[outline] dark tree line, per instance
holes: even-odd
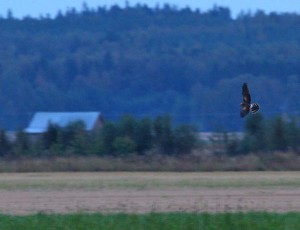
[[[223,153],[231,155],[235,155],[251,153],[261,153],[263,154],[275,152],[288,152],[288,151],[300,154],[300,123],[299,116],[277,116],[267,119],[260,113],[249,117],[246,120],[242,136],[231,135],[225,131],[218,132],[212,139],[212,148],[215,153]]]
[[[14,140],[10,139],[5,131],[0,131],[0,157],[10,158],[19,157],[95,156],[125,157],[131,154],[142,156],[157,154],[174,156],[179,157],[190,153],[201,154],[209,152],[215,154],[223,154],[231,156],[253,153],[265,155],[269,153],[280,152],[285,152],[300,153],[300,121],[299,116],[278,116],[271,118],[266,118],[260,113],[250,116],[246,118],[244,129],[242,133],[231,133],[221,128],[211,134],[209,140],[202,139],[195,126],[183,124],[176,126],[169,115],[159,116],[154,119],[149,118],[135,119],[133,116],[127,115],[122,116],[117,122],[106,121],[101,129],[87,132],[83,123],[79,121],[71,123],[65,127],[61,127],[50,123],[46,132],[37,136],[33,136],[22,131],[17,132]]]
[[[241,83],[248,82],[255,100],[261,104],[261,113],[268,117],[284,113],[295,114],[299,112],[300,100],[299,88],[300,84],[300,16],[296,14],[267,14],[262,11],[250,13],[241,13],[236,19],[232,19],[229,9],[217,6],[206,12],[187,8],[181,9],[167,5],[153,8],[139,4],[122,8],[116,5],[110,8],[100,7],[93,9],[85,5],[81,11],[70,9],[65,12],[59,12],[55,18],[44,16],[37,18],[26,17],[22,19],[13,18],[13,11],[5,18],[0,18],[0,126],[6,129],[23,129],[28,123],[31,115],[37,111],[101,111],[108,119],[116,121],[124,114],[131,114],[138,118],[147,116],[154,117],[167,113],[171,114],[177,124],[184,123],[196,124],[200,130],[211,131],[220,126],[229,131],[242,130],[243,122],[239,117],[239,105],[241,94]]]
[[[71,123],[65,127],[61,127],[50,123],[46,132],[37,136],[33,136],[20,131],[16,134],[15,140],[11,141],[3,130],[0,134],[0,156],[5,157],[27,156],[32,157],[55,156],[84,156],[88,155],[105,156],[124,156],[131,154],[143,155],[153,153],[157,154],[178,155],[187,154],[197,147],[198,142],[196,128],[189,125],[185,125],[173,126],[170,116],[159,116],[153,120],[149,118],[145,118],[138,120],[131,116],[126,115],[116,122],[106,121],[101,129],[90,132],[86,132],[84,124],[80,121]]]

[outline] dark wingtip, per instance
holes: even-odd
[[[247,83],[243,83],[242,90],[242,94],[246,93],[249,94],[249,92],[248,88]]]

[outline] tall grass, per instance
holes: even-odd
[[[61,191],[66,189],[71,190],[84,190],[88,192],[103,189],[130,190],[134,191],[139,190],[156,189],[161,190],[170,189],[174,190],[191,189],[215,189],[230,188],[234,189],[247,188],[258,189],[256,188],[273,189],[280,188],[291,189],[300,187],[300,179],[299,181],[300,172],[294,172],[291,171],[287,172],[198,172],[188,172],[184,173],[166,172],[85,172],[74,173],[72,172],[50,173],[0,173],[0,190],[20,191],[29,190],[42,190]]]
[[[235,156],[201,153],[197,153],[179,156],[172,156],[155,154],[143,156],[135,155],[129,155],[125,157],[102,157],[92,156],[80,157],[76,156],[64,157],[38,158],[18,158],[10,159],[0,158],[0,172],[43,172],[84,171],[82,172],[91,171],[188,171],[192,172],[203,171],[266,171],[270,170],[275,171],[289,170],[290,171],[300,170],[300,155],[292,152],[280,153],[282,152],[251,154]]]
[[[191,229],[212,230],[268,230],[294,230],[299,229],[300,223],[300,213],[287,213],[281,214],[275,213],[254,212],[250,213],[218,213],[214,214],[204,213],[167,213],[133,214],[66,214],[62,215],[56,214],[40,214],[28,216],[18,216],[0,215],[0,229],[3,230],[32,230],[36,229],[41,230],[65,229],[80,230],[106,230],[104,229],[113,230],[163,230],[167,229],[178,230]]]

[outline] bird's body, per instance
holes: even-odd
[[[259,105],[256,103],[251,103],[251,95],[250,95],[248,87],[246,83],[244,83],[242,87],[242,92],[243,100],[240,105],[241,105],[240,116],[243,117],[245,117],[251,110],[251,113],[256,113],[259,109]]]

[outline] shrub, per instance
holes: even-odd
[[[135,152],[136,148],[136,144],[130,137],[124,136],[126,137],[116,137],[114,141],[113,142],[113,148],[114,152],[118,154],[119,155],[124,155]]]

